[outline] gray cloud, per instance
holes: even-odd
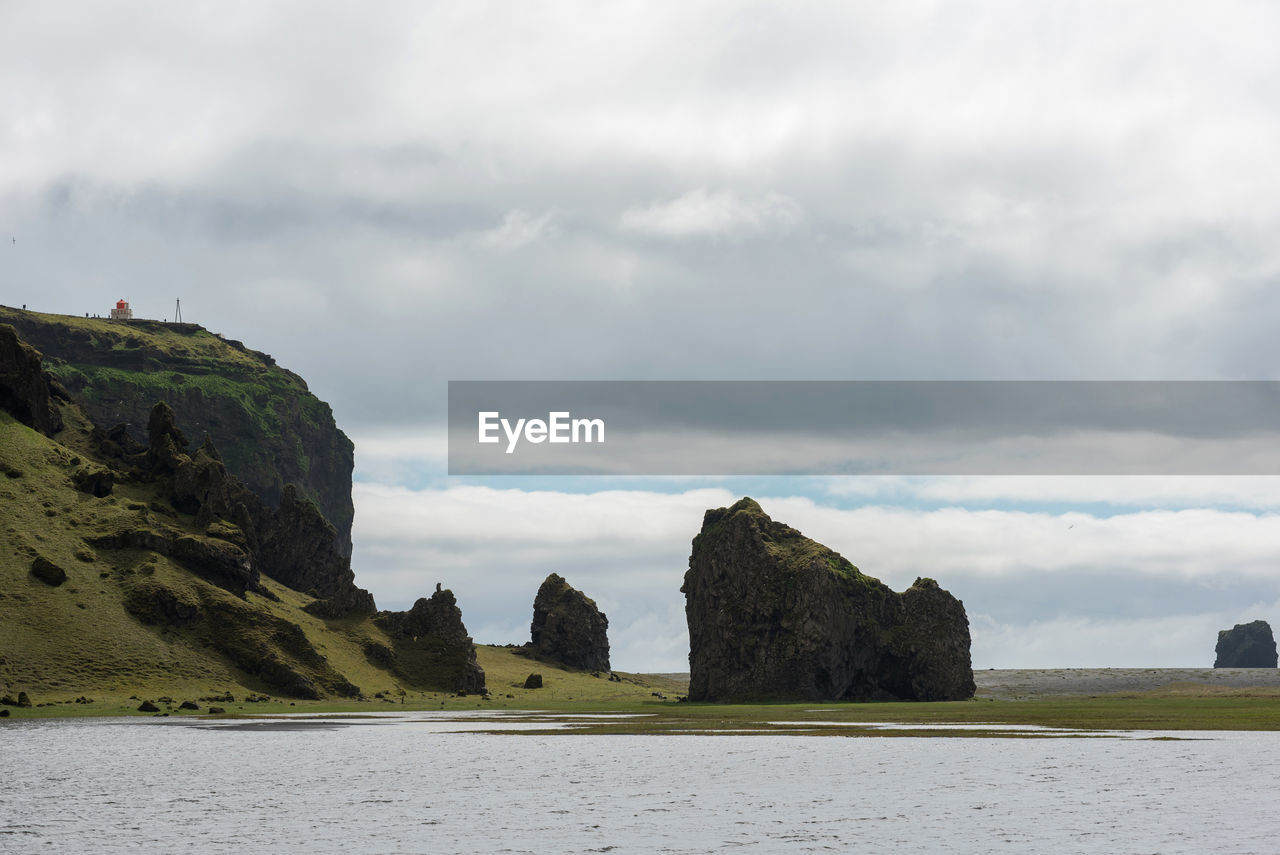
[[[143,315],[165,317],[179,296],[187,318],[273,354],[333,405],[339,423],[360,435],[439,436],[448,379],[1273,379],[1278,365],[1280,184],[1274,157],[1280,60],[1272,43],[1280,12],[1268,6],[1146,2],[1105,9],[1064,2],[786,4],[747,7],[727,1],[684,4],[432,4],[266,4],[237,8],[148,3],[67,11],[45,4],[7,7],[0,56],[0,236],[0,301],[54,312],[103,312],[122,295]],[[367,538],[356,545],[382,599],[401,596],[387,581],[414,563]],[[670,604],[656,600],[618,625],[671,640]],[[1043,631],[1117,634],[1110,629],[1041,615]],[[413,560],[439,576],[447,558],[429,548]],[[520,623],[501,607],[493,631]],[[652,566],[680,563],[685,544]],[[376,512],[358,498],[359,521]],[[993,634],[1013,645],[1029,636]]]

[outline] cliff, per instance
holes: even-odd
[[[731,507],[707,511],[693,547],[683,587],[690,638],[690,699],[708,701],[896,699],[930,701],[967,699],[974,694],[968,623],[963,604],[930,579],[921,578],[901,594],[860,571],[839,554],[772,519],[752,500],[746,497]]]
[[[233,686],[301,698],[360,695],[364,691],[402,694],[406,685],[417,690],[484,691],[484,678],[456,606],[434,604],[426,621],[420,609],[376,616],[372,595],[358,587],[337,533],[314,502],[286,484],[277,505],[270,505],[228,470],[214,436],[193,444],[174,409],[159,401],[145,414],[141,441],[122,426],[104,430],[45,369],[40,354],[6,325],[0,325],[0,521],[0,690],[42,694],[61,691],[177,690],[192,686],[214,694]],[[402,622],[419,631],[401,663],[369,654],[405,647],[399,628]],[[451,667],[419,668],[419,650],[448,650]]]
[[[19,336],[44,357],[44,367],[77,400],[91,421],[106,428],[122,424],[135,442],[144,443],[149,413],[156,402],[165,401],[173,408],[177,420],[192,436],[213,435],[228,470],[271,507],[281,503],[286,483],[295,483],[302,496],[315,502],[335,530],[340,551],[351,554],[353,444],[336,426],[329,406],[311,394],[301,377],[278,366],[270,356],[247,348],[238,341],[224,339],[194,324],[172,324],[143,320],[123,322],[30,312],[0,306],[0,323],[13,325]]]

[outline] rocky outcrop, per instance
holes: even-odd
[[[558,574],[552,573],[544,580],[535,597],[531,627],[531,650],[536,657],[583,670],[609,670],[608,620],[592,600],[571,586]]]
[[[318,598],[307,610],[324,618],[335,618],[376,612],[372,594],[356,586],[348,557],[342,553],[337,533],[314,503],[286,484],[279,507],[272,509],[229,472],[209,435],[194,453],[188,453],[189,442],[177,424],[176,413],[165,401],[155,404],[148,418],[148,445],[145,452],[130,452],[127,439],[118,442],[105,432],[98,439],[119,448],[121,461],[140,466],[139,476],[164,483],[168,498],[175,510],[193,515],[208,536],[178,538],[150,528],[118,533],[94,544],[119,548],[145,548],[179,559],[195,573],[241,596],[248,590],[260,590],[258,575],[263,573],[289,587]]]
[[[438,587],[430,598],[420,598],[407,612],[383,612],[374,620],[393,641],[392,671],[409,685],[422,688],[472,693],[486,692],[484,671],[478,664],[474,645],[462,621],[462,615],[452,591]]]
[[[262,591],[259,574],[249,553],[237,545],[218,538],[192,535],[167,525],[157,525],[153,527],[126,529],[110,534],[91,536],[85,541],[96,548],[117,550],[126,549],[144,550],[168,557],[191,572],[209,582],[240,597],[244,597],[248,591]]]
[[[172,588],[155,578],[144,575],[130,580],[124,602],[125,610],[145,624],[181,630],[185,637],[225,658],[231,665],[280,694],[298,698],[317,699],[329,694],[350,697],[359,696],[360,690],[335,669],[315,647],[297,624],[239,600],[217,595],[207,588],[193,590]]]
[[[6,324],[0,324],[0,409],[10,413],[20,422],[50,437],[62,428],[62,418],[53,400],[50,379],[43,367],[41,354],[20,338],[14,327]]]
[[[1220,630],[1215,650],[1216,654],[1214,668],[1277,668],[1277,649],[1271,628],[1267,622],[1262,620],[1256,620],[1246,624],[1237,624],[1231,630]]]
[[[338,551],[348,557],[351,551],[353,443],[336,427],[330,407],[312,395],[302,378],[276,365],[272,358],[235,341],[221,338],[194,324],[167,324],[142,320],[123,322],[63,317],[0,307],[0,324],[10,324],[29,345],[44,354],[44,367],[55,378],[54,395],[64,383],[96,425],[118,425],[137,442],[142,441],[153,404],[162,399],[171,405],[178,421],[197,436],[207,433],[217,438],[227,468],[270,508],[280,503],[286,484],[294,483],[301,494],[313,500],[335,529]],[[19,397],[35,422],[23,420],[44,433],[57,429],[56,410],[48,412],[38,391],[23,386]],[[7,365],[5,338],[0,332],[0,365]],[[5,369],[0,367],[0,405],[4,407]]]
[[[43,556],[37,555],[33,560],[30,571],[32,576],[50,586],[57,587],[67,581],[66,571]]]
[[[78,491],[92,496],[96,498],[104,498],[112,494],[114,487],[114,476],[111,471],[103,469],[94,469],[86,467],[77,471],[72,477],[72,483]]]
[[[861,572],[839,554],[768,517],[756,502],[746,497],[731,507],[707,511],[700,534],[695,539],[683,587],[690,638],[690,700],[709,701],[893,699],[931,701],[968,699],[974,693],[968,622],[962,603],[930,579],[920,578],[901,595]]]
[[[327,598],[349,594],[354,587],[354,575],[347,556],[341,552],[336,530],[324,517],[315,503],[304,497],[291,484],[284,487],[279,507],[269,515],[259,530],[259,558],[264,572],[291,588],[308,593],[319,598]]]

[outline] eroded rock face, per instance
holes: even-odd
[[[50,437],[62,428],[62,418],[52,400],[50,380],[43,368],[41,354],[20,338],[12,325],[0,324],[0,409],[9,412],[19,421]]]
[[[690,637],[690,700],[707,701],[896,699],[930,701],[967,699],[974,694],[968,622],[962,603],[930,579],[920,578],[901,595],[861,572],[839,554],[768,517],[756,502],[746,497],[731,507],[708,511],[693,548],[683,586]]]
[[[1277,668],[1277,649],[1271,628],[1267,622],[1262,620],[1256,620],[1249,623],[1235,625],[1232,629],[1219,631],[1214,668]]]
[[[462,621],[462,615],[452,591],[438,587],[430,598],[419,598],[407,612],[382,612],[375,620],[386,632],[394,644],[394,654],[391,664],[392,670],[408,684],[417,687],[471,693],[486,692],[484,670],[478,665],[474,645]]]
[[[329,406],[312,395],[302,378],[278,366],[272,358],[235,341],[217,337],[197,325],[140,320],[108,324],[91,332],[70,320],[0,307],[0,324],[10,324],[25,341],[45,356],[45,367],[55,379],[51,391],[56,397],[62,388],[55,378],[62,378],[94,423],[106,426],[126,423],[134,441],[142,441],[151,408],[158,396],[167,400],[193,438],[208,433],[217,438],[228,469],[268,506],[276,506],[289,482],[316,502],[337,533],[338,550],[347,557],[351,552],[353,443],[336,426]],[[217,386],[199,382],[205,376],[216,376],[225,381]],[[31,425],[49,435],[53,424]]]
[[[263,573],[289,587],[319,598],[306,609],[326,619],[374,613],[377,609],[371,594],[355,585],[354,574],[335,527],[326,520],[317,506],[289,483],[283,488],[279,507],[272,509],[227,470],[218,449],[207,434],[196,452],[188,452],[189,443],[178,426],[175,411],[163,401],[154,406],[148,418],[148,446],[145,454],[128,455],[125,445],[120,445],[124,461],[143,466],[146,477],[167,483],[167,496],[175,509],[193,515],[209,536],[199,539],[203,547],[199,554],[188,548],[184,564],[207,579],[242,596],[246,590],[259,590],[258,575]],[[238,570],[223,561],[200,561],[201,555],[217,558],[236,553]],[[155,533],[150,530],[129,535],[146,539]],[[167,555],[176,555],[157,546],[142,546]],[[110,441],[107,433],[99,439]]]
[[[545,579],[536,595],[531,626],[532,650],[537,657],[584,670],[609,670],[608,620],[592,600],[571,586],[558,574],[552,573]]]

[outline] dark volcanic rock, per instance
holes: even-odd
[[[84,468],[76,472],[72,477],[73,484],[78,491],[91,495],[97,498],[103,498],[112,494],[114,487],[114,475],[110,470]]]
[[[523,684],[523,688],[528,689],[538,689],[543,688],[543,679],[541,673],[530,673]]]
[[[1277,649],[1271,628],[1267,622],[1262,620],[1256,620],[1249,623],[1236,625],[1230,630],[1219,631],[1216,649],[1215,668],[1277,668]]]
[[[155,713],[160,711],[160,709],[156,704],[149,700],[144,700],[138,708],[138,711],[143,712]]]
[[[0,324],[0,409],[8,412],[21,422],[50,437],[62,428],[62,418],[52,399],[54,395],[49,376],[43,369],[41,354],[20,338],[14,327],[7,324]]]
[[[374,612],[372,598],[367,591],[356,589],[349,559],[341,550],[334,527],[326,520],[315,503],[300,495],[292,483],[284,486],[279,508],[259,527],[260,543],[258,554],[263,572],[292,588],[320,598],[339,598],[351,609],[358,609],[366,613]],[[342,611],[336,603],[333,612]]]
[[[205,580],[241,597],[249,590],[261,591],[259,575],[248,553],[231,543],[215,538],[193,536],[168,526],[158,526],[154,528],[141,528],[88,538],[87,542],[94,547],[108,549],[142,549],[165,555]]]
[[[609,646],[607,636],[608,620],[591,599],[572,587],[559,575],[552,573],[543,582],[535,598],[531,628],[532,648],[535,655],[541,658],[558,662],[570,667],[588,670],[609,670]]]
[[[154,406],[148,419],[149,441],[145,454],[128,454],[127,435],[113,440],[114,430],[97,438],[100,445],[110,444],[119,449],[124,458],[142,467],[141,477],[167,485],[167,495],[175,510],[195,516],[198,524],[206,527],[206,537],[177,537],[175,532],[153,527],[96,538],[94,544],[111,548],[144,548],[172,557],[209,581],[243,597],[246,591],[265,592],[259,577],[263,573],[292,588],[323,599],[308,606],[308,611],[326,618],[373,614],[376,609],[371,593],[355,586],[349,559],[343,552],[336,531],[312,501],[302,496],[292,484],[284,486],[279,508],[270,508],[225,468],[221,455],[208,435],[194,453],[187,453],[188,442],[177,425],[174,410],[162,401]]]
[[[382,612],[374,621],[387,632],[394,645],[393,671],[406,682],[417,687],[480,693],[485,692],[485,676],[476,659],[475,647],[464,626],[461,612],[451,591],[438,589],[429,599],[421,597],[407,612]]]
[[[861,572],[840,555],[767,516],[756,502],[746,497],[731,507],[708,511],[693,548],[683,586],[691,645],[690,701],[742,701],[772,699],[896,699],[930,701],[968,699],[974,692],[968,622],[962,603],[925,577],[901,594]]]
[[[176,414],[166,402],[161,401],[154,405],[148,418],[149,457],[152,467],[167,472],[175,471],[180,462],[178,455],[184,453],[189,444],[186,438],[176,424]]]
[[[164,397],[177,413],[178,421],[197,436],[208,433],[217,438],[230,471],[269,506],[278,504],[285,484],[293,483],[318,503],[327,519],[336,527],[339,552],[351,555],[353,443],[336,426],[329,406],[312,395],[302,378],[276,365],[270,356],[214,335],[195,324],[169,324],[140,320],[123,323],[104,322],[90,331],[77,321],[0,307],[0,322],[12,325],[26,342],[45,355],[46,368],[53,376],[52,395],[59,395],[58,377],[62,378],[93,421],[100,425],[123,425],[140,441],[155,399]],[[200,382],[215,374],[221,383]]]
[[[62,585],[67,579],[67,573],[60,567],[42,556],[37,556],[32,563],[30,571],[32,576],[49,585],[55,587]]]

